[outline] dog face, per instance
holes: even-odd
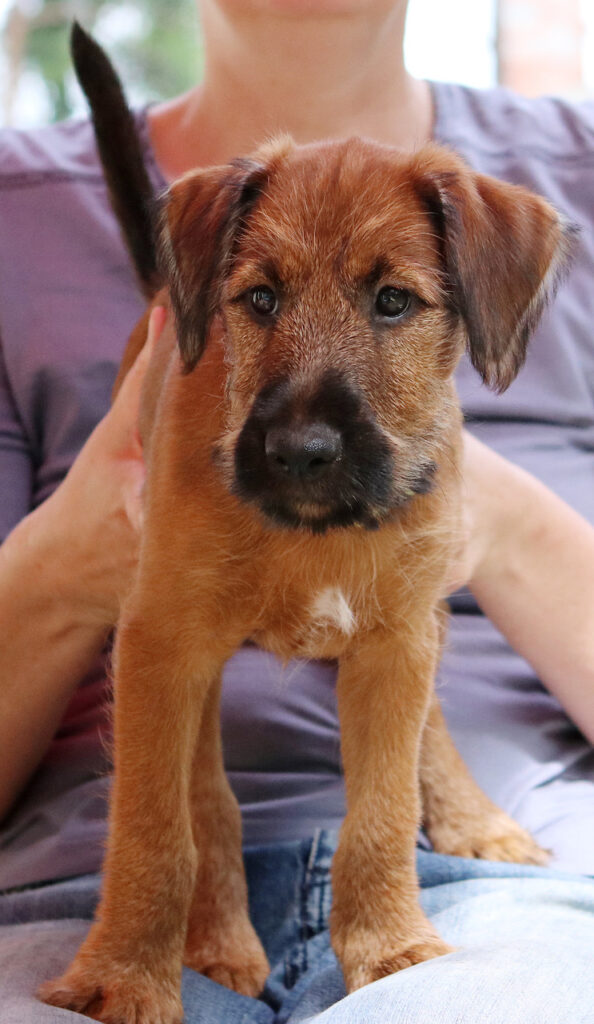
[[[465,342],[483,379],[502,389],[512,380],[523,361],[527,339],[563,250],[564,229],[553,209],[525,191],[472,174],[455,156],[434,146],[412,159],[360,139],[299,148],[284,140],[257,153],[256,159],[187,176],[171,189],[164,231],[165,268],[171,285],[181,353],[188,371],[194,368],[210,333],[226,346],[228,426],[215,455],[231,489],[279,525],[317,530],[357,524],[371,528],[392,517],[407,501],[431,488],[444,438],[456,409],[451,378]]]

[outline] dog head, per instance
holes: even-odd
[[[230,488],[278,524],[321,531],[335,526],[378,526],[418,494],[431,490],[443,438],[456,413],[451,377],[464,346],[486,384],[501,391],[511,383],[524,361],[527,341],[565,261],[570,233],[550,204],[523,189],[471,172],[456,155],[433,145],[410,157],[361,139],[299,147],[285,138],[258,151],[253,159],[188,174],[171,187],[164,209],[161,242],[163,268],[171,289],[184,370],[193,372],[206,345],[223,342],[227,354],[228,428],[215,453]]]

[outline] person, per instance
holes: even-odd
[[[206,53],[205,78],[185,95],[138,112],[137,121],[153,183],[159,189],[189,168],[223,162],[284,130],[300,141],[361,134],[410,151],[430,138],[457,148],[475,169],[534,187],[583,227],[572,271],[532,342],[526,366],[505,396],[483,389],[466,359],[459,365],[458,386],[472,433],[465,438],[464,478],[468,541],[455,568],[456,582],[470,584],[452,597],[452,625],[437,685],[459,749],[485,790],[554,852],[551,869],[460,860],[435,854],[421,838],[418,861],[424,910],[456,951],[381,980],[347,996],[329,941],[330,863],[344,807],[332,665],[293,663],[284,670],[271,655],[247,646],[226,667],[222,715],[226,763],[243,815],[251,914],[272,963],[271,975],[260,1000],[247,999],[185,969],[182,992],[187,1024],[378,1021],[384,1024],[476,1024],[476,1020],[550,1024],[592,1022],[594,946],[594,496],[594,301],[591,282],[594,271],[594,108],[414,80],[405,70],[402,52],[405,0],[199,0]],[[0,256],[0,515],[4,541],[0,550],[1,685],[0,690],[0,1022],[49,1024],[74,1017],[35,1001],[37,984],[62,972],[83,938],[96,903],[105,826],[110,707],[106,660],[110,633],[137,560],[143,466],[136,425],[140,385],[151,345],[164,327],[162,310],[152,315],[149,341],[109,412],[109,394],[124,343],[143,307],[106,193],[87,120],[24,133],[4,131],[0,151],[0,218],[5,245]]]

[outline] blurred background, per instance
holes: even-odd
[[[106,47],[116,63],[133,104],[168,97],[187,89],[200,75],[201,50],[195,0],[0,0],[0,123],[28,127],[83,113],[85,106],[71,71],[67,42],[70,23],[75,16]],[[594,97],[594,0],[410,0],[406,45],[408,67],[417,76],[456,81],[483,88],[499,82],[527,95],[552,93],[573,98]]]

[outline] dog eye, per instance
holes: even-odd
[[[376,298],[375,305],[376,311],[380,316],[394,319],[400,317],[406,313],[410,307],[411,303],[411,293],[405,289],[399,288],[392,286],[385,286],[379,292]]]
[[[278,301],[275,293],[269,286],[261,285],[250,289],[249,294],[249,300],[252,307],[255,312],[262,316],[272,316],[278,311]]]

